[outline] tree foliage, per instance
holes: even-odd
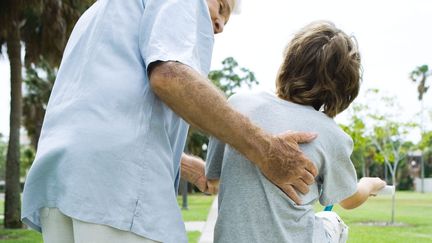
[[[48,62],[41,58],[38,65],[32,64],[26,70],[25,86],[23,114],[23,123],[34,149],[37,149],[37,145],[39,138],[46,109],[51,92],[57,73],[57,68],[53,68]]]
[[[423,162],[421,166],[424,171],[424,176],[428,176],[432,174],[431,163],[431,157],[432,142],[430,139],[430,132],[425,132],[425,118],[424,114],[425,110],[423,97],[430,87],[426,83],[428,78],[432,75],[432,70],[429,70],[428,65],[422,65],[414,69],[410,74],[410,79],[414,82],[418,83],[417,92],[418,90],[418,98],[421,103],[421,109],[420,113],[421,119],[422,138],[420,142],[418,147],[422,152],[423,156],[422,158]],[[430,116],[432,120],[432,112],[430,112]]]
[[[11,99],[9,140],[7,148],[5,189],[5,215],[4,224],[6,228],[20,228],[22,224],[20,218],[20,134],[22,110],[22,66],[21,53],[22,43],[26,49],[24,62],[28,68],[32,63],[37,65],[42,56],[43,58],[56,67],[60,60],[68,37],[76,21],[83,11],[94,1],[88,0],[66,0],[62,1],[56,0],[2,0],[0,3],[0,54],[2,54],[3,46],[7,47],[7,54],[9,59],[11,72]]]
[[[209,73],[208,77],[212,82],[216,86],[228,97],[229,97],[235,93],[237,89],[246,86],[250,89],[253,85],[257,85],[258,83],[253,72],[246,68],[240,67],[235,59],[230,56],[222,61],[222,69],[218,70],[214,70]]]
[[[418,147],[423,153],[423,159],[425,168],[424,169],[424,173],[425,177],[432,177],[432,131],[427,131],[422,134],[422,138],[418,145]]]
[[[6,161],[6,155],[7,147],[7,143],[2,140],[0,136],[0,181],[4,181],[5,179]]]
[[[399,164],[404,161],[409,151],[413,148],[413,144],[405,140],[406,136],[408,133],[409,129],[415,126],[414,124],[396,122],[388,119],[387,117],[374,115],[373,117],[376,121],[376,123],[373,127],[373,132],[372,141],[377,149],[375,160],[379,162],[384,163],[390,172],[392,180],[392,185],[397,186],[397,173]],[[395,214],[395,196],[393,193],[392,198],[392,206],[391,223],[394,224]]]
[[[373,163],[373,159],[376,153],[376,147],[372,146],[371,137],[367,135],[367,128],[364,119],[362,118],[362,114],[367,107],[361,104],[354,104],[351,109],[353,111],[350,117],[348,125],[340,125],[345,132],[350,135],[354,142],[354,146],[352,155],[351,159],[356,169],[357,173],[360,177],[370,176],[370,168]]]
[[[367,166],[380,165],[384,165],[384,175],[378,175],[387,179],[386,172],[389,171],[391,176],[391,184],[397,186],[400,179],[397,172],[401,167],[401,163],[403,163],[402,168],[409,169],[405,162],[409,151],[415,149],[414,143],[408,140],[408,134],[418,126],[416,123],[400,121],[400,108],[397,103],[395,97],[382,96],[378,90],[370,90],[366,93],[367,99],[373,106],[366,104],[357,104],[353,105],[350,123],[344,128],[353,138],[355,144],[354,149],[353,158],[363,159],[363,165],[366,165],[366,161],[371,161]],[[393,194],[391,219],[391,223],[394,223],[395,209],[395,198]],[[408,173],[404,173],[404,177],[408,177]],[[370,176],[367,172],[362,175]],[[376,110],[377,106],[381,109]]]
[[[420,101],[424,99],[423,98],[424,94],[428,91],[429,87],[426,83],[427,78],[432,75],[432,70],[429,70],[429,69],[428,65],[422,65],[413,70],[410,74],[410,79],[414,82],[418,83],[418,89],[417,87],[418,93],[418,98]]]
[[[20,30],[20,40],[25,48],[25,64],[28,66],[33,63],[38,64],[41,56],[53,66],[58,66],[60,62],[67,40],[76,22],[81,15],[95,0],[64,0],[60,1],[56,0],[3,0],[0,4],[0,45],[5,44],[9,37],[12,30]],[[13,27],[9,29],[11,22]]]

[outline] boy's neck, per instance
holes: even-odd
[[[321,106],[317,107],[313,106],[315,105],[300,103],[293,100],[288,97],[284,97],[277,93],[275,93],[276,96],[281,99],[286,101],[300,105],[313,107],[315,110],[319,111],[319,110]]]

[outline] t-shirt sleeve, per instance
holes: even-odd
[[[325,206],[335,204],[347,198],[355,193],[357,189],[357,178],[355,169],[350,158],[353,148],[353,143],[351,138],[347,135],[348,137],[340,140],[345,140],[339,146],[333,143],[334,147],[327,149],[330,151],[325,159],[325,164],[318,178],[319,184],[321,187],[320,203]]]
[[[214,36],[212,24],[207,5],[205,0],[146,0],[143,14],[140,24],[140,32],[139,45],[142,58],[146,68],[152,63],[156,61],[178,61],[191,67],[203,75],[207,75],[209,71],[214,40]]]
[[[219,140],[214,137],[210,137],[210,141],[209,143],[206,161],[206,175],[208,179],[218,179],[220,178],[223,160],[225,148],[225,144]]]

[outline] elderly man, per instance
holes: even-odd
[[[257,165],[268,178],[292,198],[299,202],[295,189],[303,193],[308,191],[307,185],[313,182],[317,170],[300,151],[296,143],[309,141],[314,138],[314,134],[288,133],[276,136],[266,133],[230,107],[223,96],[206,78],[210,65],[214,34],[222,32],[235,4],[235,0],[98,0],[78,21],[67,45],[47,109],[36,158],[27,178],[23,198],[23,221],[34,229],[41,231],[45,242],[187,242],[184,226],[176,199],[181,161],[186,179],[195,181],[201,189],[206,190],[203,162],[182,154],[189,122],[231,145]]]

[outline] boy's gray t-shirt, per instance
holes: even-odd
[[[209,179],[220,178],[219,205],[219,213],[215,229],[215,242],[224,243],[228,242],[245,243],[258,242],[293,242],[297,243],[316,242],[330,242],[321,220],[315,216],[313,206],[318,199],[323,206],[337,203],[353,194],[356,190],[357,182],[355,169],[350,159],[353,146],[352,139],[340,129],[333,119],[309,106],[300,105],[280,99],[273,94],[265,92],[254,94],[238,94],[230,97],[230,103],[234,108],[250,118],[253,122],[271,134],[278,134],[289,130],[296,131],[312,131],[318,133],[318,138],[309,144],[301,145],[301,149],[315,164],[319,170],[319,175],[316,179],[316,183],[312,185],[308,194],[301,196],[303,204],[298,206],[278,188],[266,179],[257,167],[231,147],[214,138],[210,139],[206,168],[206,174]]]

